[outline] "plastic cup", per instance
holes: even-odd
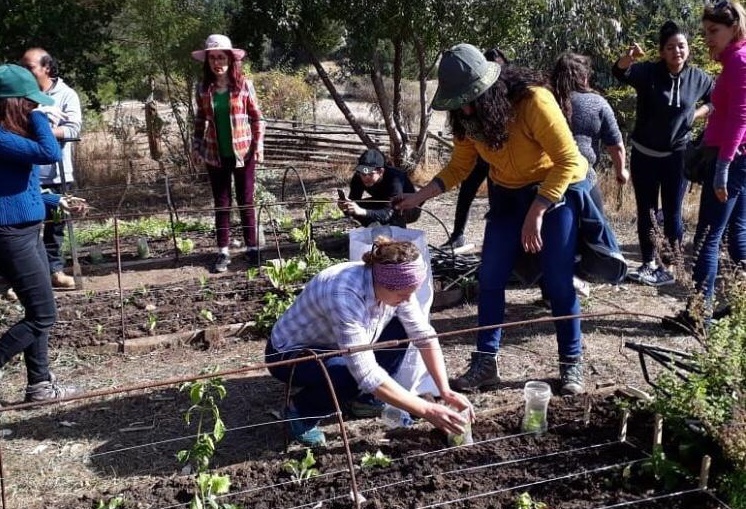
[[[536,381],[528,381],[524,387],[525,409],[522,427],[522,432],[544,433],[547,429],[547,409],[549,400],[552,394],[550,385],[544,382]]]
[[[472,433],[471,420],[468,407],[465,409],[459,412],[461,416],[466,422],[463,426],[464,430],[464,434],[456,434],[448,433],[447,438],[449,447],[473,444],[473,438]]]

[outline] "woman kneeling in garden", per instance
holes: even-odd
[[[385,348],[329,357],[323,360],[340,404],[351,401],[363,394],[371,394],[376,398],[427,420],[437,427],[451,433],[463,433],[464,419],[457,413],[467,407],[473,419],[473,410],[467,398],[451,390],[438,338],[421,310],[414,294],[427,277],[427,267],[416,246],[409,242],[398,242],[380,236],[361,262],[342,263],[326,269],[309,282],[297,299],[275,325],[266,348],[266,361],[270,363],[309,355],[311,351],[319,353],[369,345],[380,339],[383,330],[394,317],[398,318],[409,338],[428,338],[416,342],[425,364],[439,391],[444,405],[426,401],[400,386],[391,376],[400,368],[407,347]],[[325,435],[317,428],[320,418],[336,411],[324,374],[318,362],[311,360],[294,365],[273,366],[268,369],[274,377],[299,389],[285,410],[292,437],[302,443],[310,446],[325,445]]]

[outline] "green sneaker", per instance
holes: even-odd
[[[584,393],[583,371],[582,356],[568,356],[560,358],[560,373],[561,395],[576,395]]]

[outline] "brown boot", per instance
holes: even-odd
[[[62,271],[57,271],[51,275],[51,280],[53,288],[62,289],[75,289],[75,281],[73,277],[67,275]]]
[[[470,366],[465,374],[453,381],[452,387],[455,390],[463,392],[470,392],[478,390],[492,390],[497,388],[500,381],[499,372],[495,355],[476,352],[472,353]]]

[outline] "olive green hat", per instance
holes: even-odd
[[[0,65],[0,98],[17,98],[24,97],[36,103],[44,105],[54,105],[54,100],[49,96],[41,92],[38,84],[32,73],[23,67],[13,64]]]
[[[500,74],[501,68],[499,64],[487,60],[479,49],[470,44],[461,43],[444,52],[438,70],[438,87],[432,102],[432,110],[455,110],[477,98],[496,82]]]

